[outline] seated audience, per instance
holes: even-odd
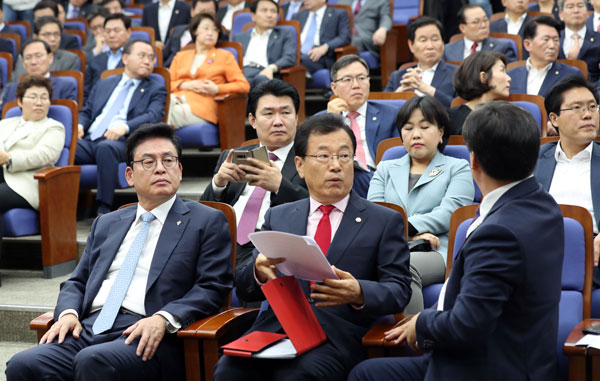
[[[391,92],[408,92],[413,91],[419,95],[431,95],[440,101],[445,107],[449,107],[456,94],[451,80],[457,67],[441,60],[444,52],[443,33],[443,28],[440,22],[432,18],[425,16],[410,23],[408,29],[408,45],[418,65],[393,72],[384,91]]]
[[[431,251],[411,251],[411,266],[413,278],[413,294],[404,313],[417,313],[424,309],[422,287],[435,283],[443,283],[445,277],[450,216],[458,208],[473,202],[474,194],[473,178],[472,178],[467,160],[447,156],[442,153],[448,139],[450,123],[445,109],[434,97],[427,96],[410,98],[399,111],[396,124],[407,153],[402,158],[380,162],[370,184],[368,195],[369,201],[382,201],[399,205],[406,210],[408,217],[408,241],[425,240],[430,244]]]
[[[41,169],[54,165],[58,159],[65,142],[65,128],[60,122],[47,117],[52,93],[52,85],[50,80],[37,75],[27,76],[19,83],[16,91],[18,104],[21,108],[22,116],[3,119],[0,123],[0,188],[0,256],[2,244],[2,214],[13,208],[39,209],[38,183],[34,178],[34,173]]]
[[[96,6],[86,0],[68,0],[66,3],[66,8],[64,9],[66,17],[66,19],[81,18],[86,18],[90,12],[96,9]]]
[[[207,14],[200,14],[191,20],[189,29],[195,44],[195,49],[181,50],[175,57],[170,68],[171,80],[171,98],[168,123],[178,128],[188,125],[204,123],[210,123],[217,124],[217,104],[214,98],[217,94],[236,93],[248,94],[250,86],[232,53],[226,50],[215,48],[220,32],[220,27],[214,16]]]
[[[590,4],[591,4],[593,8],[594,12],[587,18],[586,23],[586,28],[587,28],[594,31],[600,31],[600,0],[589,0],[588,7],[588,9]]]
[[[560,22],[559,14],[559,10],[557,0],[538,0],[535,2],[529,4],[528,9],[529,12],[542,12],[552,14],[555,19]],[[561,23],[561,29],[563,27]],[[590,0],[593,1],[598,1],[596,0]]]
[[[101,8],[107,9],[106,10],[111,14],[124,13],[125,15],[124,8],[124,4],[120,1],[122,0],[103,0],[100,2]],[[129,14],[126,15],[130,16]]]
[[[88,18],[88,31],[86,40],[86,44],[83,48],[83,50],[86,55],[86,62],[88,62],[96,56],[104,52],[110,50],[106,42],[106,37],[104,31],[104,22],[109,13],[105,8],[99,8],[99,9],[91,13]]]
[[[233,15],[236,11],[245,9],[247,6],[245,0],[229,0],[225,6],[219,7],[217,13],[217,17],[221,25],[227,33],[231,31],[233,20]]]
[[[292,0],[280,5],[286,20],[288,21],[292,20],[293,16],[297,13],[304,4],[304,0]]]
[[[297,45],[295,33],[284,27],[276,27],[279,5],[273,0],[258,0],[249,4],[255,26],[247,31],[233,35],[233,40],[242,44],[244,56],[243,61],[243,73],[252,88],[260,83],[281,76],[277,74],[281,69],[294,66],[297,59]]]
[[[531,19],[527,14],[528,0],[502,0],[502,4],[505,8],[505,17],[494,21],[490,22],[490,33],[505,33],[519,35],[523,38],[524,25]]]
[[[178,25],[189,23],[191,6],[187,2],[172,0],[162,0],[145,5],[143,10],[142,21],[142,26],[152,27],[155,32],[155,45],[162,50],[164,48],[168,35],[172,28]]]
[[[462,61],[475,52],[484,51],[495,51],[503,53],[507,58],[508,62],[516,61],[517,56],[512,46],[509,42],[495,38],[489,37],[490,29],[488,16],[480,5],[467,4],[461,8],[457,16],[459,21],[459,30],[464,34],[464,38],[446,44],[443,59],[447,61]]]
[[[353,19],[352,44],[358,48],[359,53],[365,52],[369,52],[378,58],[380,54],[379,49],[385,43],[387,36],[387,32],[392,28],[392,22],[390,4],[389,0],[371,0],[367,1],[361,0],[340,0],[335,4],[348,5],[353,9]]]
[[[58,3],[52,0],[42,0],[37,3],[33,9],[34,22],[36,22],[42,17],[49,16],[57,19],[61,28],[61,33],[57,41],[57,44],[60,49],[79,49],[79,44],[77,38],[73,35],[63,32],[64,26],[64,21],[59,18],[60,14],[60,9]]]
[[[467,117],[478,105],[500,99],[505,98],[509,95],[511,83],[511,78],[506,72],[507,59],[504,55],[498,52],[493,51],[491,52],[478,52],[468,57],[457,70],[454,76],[453,81],[455,89],[458,95],[467,101],[462,105],[451,108],[448,111],[451,123],[450,135],[458,135],[462,134],[462,126]]]

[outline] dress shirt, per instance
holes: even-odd
[[[432,81],[435,74],[435,72],[439,64],[439,62],[438,62],[430,68],[421,72],[421,79],[425,84],[430,85]],[[424,96],[425,94],[419,91],[420,90],[415,90],[415,93],[420,96]]]
[[[65,15],[67,19],[73,18],[72,15],[75,14],[75,18],[79,17],[79,13],[80,7],[75,7],[69,2],[66,10],[66,14]]]
[[[126,295],[122,303],[122,307],[139,315],[146,316],[145,305],[145,300],[146,288],[149,272],[155,251],[163,226],[171,208],[177,196],[173,196],[172,198],[150,211],[156,217],[150,224],[148,235],[141,253],[131,282]],[[141,214],[148,212],[138,204],[135,219],[120,246],[109,268],[105,278],[92,303],[91,309],[91,313],[100,310],[103,306],[115,280],[122,264],[142,225]],[[175,317],[166,311],[158,311],[156,314],[163,316],[178,330],[181,326]],[[59,318],[68,313],[72,313],[78,316],[77,312],[71,309],[67,309],[61,313]]]
[[[356,111],[359,115],[355,118],[360,128],[361,134],[362,145],[365,153],[366,162],[369,167],[376,168],[376,165],[369,150],[369,149],[366,137],[366,130],[365,132],[366,124],[367,102],[360,106]],[[348,112],[342,112],[342,115],[345,119],[347,125],[350,126],[350,120],[348,116]],[[354,161],[357,161],[356,157]]]
[[[229,32],[231,30],[232,26],[233,19],[233,15],[235,11],[244,9],[245,7],[245,1],[242,1],[241,3],[235,6],[229,5],[227,5],[227,10],[221,22],[222,26],[226,28]]]
[[[591,188],[591,161],[593,146],[593,141],[584,149],[569,159],[562,150],[560,142],[556,146],[555,155],[556,165],[549,190],[549,192],[558,204],[566,204],[577,205],[586,208],[592,216],[593,222],[594,233],[597,234],[598,230],[593,206]]]
[[[359,0],[353,0],[352,5],[352,11],[353,13],[356,8],[356,5]],[[361,4],[361,10],[362,8],[365,4],[367,0],[360,0]]]
[[[5,33],[3,32],[2,32],[6,25],[4,22],[0,22],[0,33]]]
[[[247,203],[255,188],[255,186],[247,184],[236,202],[233,206],[236,216],[236,227],[239,223],[242,215]],[[264,218],[267,211],[271,205],[271,192],[266,191],[262,202],[257,221],[256,229],[260,230],[264,222]],[[268,153],[274,153],[279,159],[273,162],[281,171],[289,153],[293,145],[293,141],[289,144],[274,151],[268,151]],[[212,188],[216,198],[218,198],[226,187],[218,187],[214,182],[214,176],[212,182]]]
[[[571,30],[567,27],[566,26],[564,30],[565,32],[565,36],[563,42],[563,51],[566,57],[568,56],[569,50],[573,44],[573,40],[572,36],[573,34],[577,34],[579,35],[579,39],[578,41],[581,47],[585,39],[586,31],[586,26],[583,27],[583,28],[576,32],[575,32]]]
[[[116,53],[113,53],[111,49],[107,50],[108,57],[107,64],[107,68],[105,69],[110,70],[115,69],[121,60],[122,58],[122,53],[123,49],[122,47],[118,49]]]
[[[464,49],[463,58],[465,59],[471,54],[471,50],[473,43],[475,42],[470,40],[465,37],[464,40],[463,38],[465,48]],[[477,45],[476,50],[477,52],[481,51],[483,40],[482,42],[478,42],[478,47]]]
[[[513,22],[510,18],[508,14],[505,14],[504,19],[507,24],[507,33],[517,35],[519,34],[519,31],[527,15],[527,11],[518,18],[517,22]]]
[[[322,211],[319,208],[322,204],[311,197],[309,197],[310,202],[308,219],[307,222],[307,226],[306,235],[314,238],[319,223],[323,215]],[[329,216],[331,227],[331,242],[333,239],[342,219],[349,200],[349,194],[336,203],[332,204],[333,208]]]
[[[594,31],[598,31],[598,30],[600,26],[600,13],[594,12],[593,17],[593,25]]]
[[[527,94],[538,95],[540,89],[542,85],[547,74],[552,66],[552,62],[547,65],[542,69],[538,71],[531,63],[529,57],[526,62],[526,68],[528,72],[527,83]]]
[[[323,5],[320,9],[315,12],[310,11],[307,18],[303,29],[301,35],[301,42],[303,43],[308,32],[309,26],[316,12],[316,31],[313,43],[313,47],[316,47],[320,45],[320,29],[323,17],[326,9],[326,5]]]
[[[192,41],[191,34],[188,29],[182,35],[180,39],[180,48],[183,48]]]
[[[293,0],[289,3],[288,12],[284,20],[288,21],[292,20],[293,15],[298,12],[303,3],[303,0],[299,0],[297,1]]]
[[[248,44],[246,51],[243,58],[243,66],[257,65],[263,67],[269,66],[267,54],[267,49],[270,36],[273,30],[272,28],[265,31],[260,35],[257,31],[255,27],[251,33],[251,37]]]
[[[162,42],[165,42],[167,37],[168,31],[169,26],[175,3],[175,0],[168,0],[167,4],[159,3],[158,16],[158,22],[160,37]]]
[[[129,128],[127,124],[127,113],[131,99],[136,89],[141,82],[141,79],[131,79],[133,81],[133,85],[129,87],[129,91],[122,108],[109,125],[108,130],[125,124],[127,130],[126,133],[129,132]],[[100,115],[98,115],[91,125],[87,132],[89,135],[95,130],[118,97],[122,87],[124,86],[126,81],[130,79],[127,75],[123,74],[121,79],[113,91],[106,103]]]

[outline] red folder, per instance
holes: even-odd
[[[296,353],[296,357],[325,342],[327,337],[315,316],[309,304],[296,279],[290,276],[273,279],[262,286],[262,290],[282,327],[292,343]],[[224,354],[245,357],[250,357],[287,336],[285,335],[256,331],[221,347]]]

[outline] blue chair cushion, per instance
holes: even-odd
[[[592,291],[592,298],[591,313],[591,317],[596,319],[600,318],[600,289],[597,289]]]
[[[312,74],[313,79],[311,83],[309,84],[309,88],[313,89],[318,88],[322,88],[329,89],[331,84],[330,70],[325,69],[319,69]]]
[[[87,33],[87,30],[85,22],[79,21],[66,20],[64,24],[66,26],[68,26],[84,32],[85,33]]]
[[[425,287],[422,290],[423,299],[425,308],[429,308],[433,306],[438,300],[443,284],[432,284]]]
[[[32,209],[17,208],[9,210],[3,214],[3,228],[4,236],[14,237],[39,234],[40,230],[39,225],[39,213]]]
[[[585,261],[585,240],[583,227],[576,220],[569,218],[564,218],[564,227],[565,235],[563,267],[562,272],[562,290],[574,290],[579,292],[583,292]]]
[[[524,109],[532,114],[537,123],[541,134],[542,126],[542,115],[541,111],[536,104],[530,102],[524,101],[512,101],[514,102],[509,102],[516,105]]]
[[[561,379],[567,380],[568,361],[567,357],[563,352],[563,345],[566,339],[575,326],[583,319],[582,313],[583,305],[583,297],[580,291],[574,291],[562,290],[559,305],[559,313],[558,330],[557,345],[558,361]]]
[[[176,130],[175,134],[180,139],[181,143],[184,148],[195,147],[214,147],[219,146],[219,131],[217,126],[211,123],[207,123],[203,124],[198,124],[186,126]]]
[[[359,54],[361,58],[362,58],[366,61],[369,68],[370,69],[378,69],[379,67],[379,62],[378,58],[373,55],[372,53],[368,52],[363,52]]]
[[[80,187],[84,189],[92,189],[97,188],[97,164],[81,164]],[[129,188],[129,185],[126,180],[125,176],[125,172],[127,164],[123,162],[119,163],[118,170],[118,176],[117,189]]]

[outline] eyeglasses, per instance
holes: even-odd
[[[345,76],[339,79],[333,81],[333,82],[338,83],[345,86],[350,86],[353,82],[355,79],[359,85],[366,84],[369,80],[369,76],[367,75],[362,74],[354,77],[350,76]]]
[[[149,158],[139,160],[135,160],[131,162],[131,167],[135,163],[140,163],[145,171],[149,171],[153,170],[157,167],[158,160]],[[163,163],[162,164],[165,169],[171,169],[175,168],[178,162],[178,156],[167,156],[159,160]]]
[[[600,110],[600,106],[596,104],[591,104],[587,106],[584,106],[576,105],[570,108],[562,109],[558,110],[561,112],[564,111],[571,111],[575,114],[577,115],[581,115],[587,111],[590,111],[590,113],[599,112]]]
[[[586,4],[583,2],[579,2],[581,3],[573,4],[568,4],[564,6],[564,9],[568,10],[572,10],[575,8],[582,9],[586,8]]]
[[[474,25],[474,26],[478,26],[489,23],[489,19],[487,17],[482,19],[477,19],[470,22],[465,23],[467,24]]]
[[[136,56],[142,61],[147,59],[149,61],[153,63],[156,57],[154,54],[149,54],[141,53],[142,52],[136,54]]]
[[[50,98],[47,96],[24,96],[21,98],[26,99],[32,102],[40,102],[45,103],[50,102]]]
[[[334,157],[337,158],[340,163],[345,164],[350,163],[353,159],[353,155],[350,153],[342,153],[335,155],[328,153],[318,153],[314,155],[306,155],[304,156],[316,158],[316,160],[320,163],[324,164],[328,164],[332,161]]]
[[[37,54],[32,54],[24,56],[23,59],[24,62],[29,62],[33,60],[34,59],[39,60],[48,54],[40,53],[35,53]]]
[[[62,35],[61,34],[60,32],[44,32],[46,33],[42,33],[39,35],[43,38],[52,38],[50,37],[58,38]]]

